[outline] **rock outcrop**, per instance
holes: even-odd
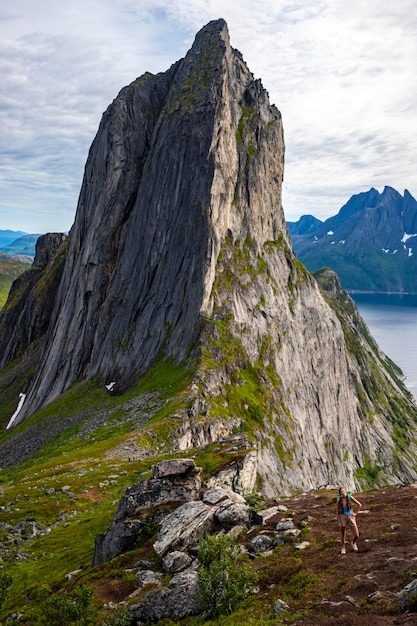
[[[248,484],[267,495],[343,482],[349,488],[369,484],[406,482],[417,478],[417,408],[397,372],[371,340],[350,302],[332,292],[326,294],[293,254],[281,204],[284,157],[284,144],[281,116],[259,80],[254,79],[240,53],[231,47],[226,23],[219,19],[202,28],[188,54],[162,75],[145,74],[121,91],[105,113],[90,151],[64,269],[36,372],[16,423],[65,392],[76,380],[93,379],[112,388],[110,393],[121,393],[133,384],[159,359],[187,364],[194,377],[179,415],[187,426],[172,434],[172,451],[207,444],[238,429],[249,434],[255,448],[240,477],[235,474],[217,477],[245,493]]]
[[[161,559],[163,571],[171,577],[168,583],[162,581],[162,575],[151,561],[137,564],[138,569],[136,576],[141,595],[139,601],[129,606],[129,613],[135,623],[155,623],[162,619],[178,620],[201,611],[199,591],[200,540],[208,534],[215,535],[229,534],[231,541],[250,532],[251,537],[237,548],[237,554],[248,556],[253,559],[272,550],[277,545],[290,544],[296,549],[302,550],[309,546],[309,542],[296,543],[301,531],[297,528],[286,506],[279,505],[254,515],[241,495],[228,488],[215,487],[207,490],[194,491],[195,479],[199,480],[200,470],[190,458],[156,463],[152,468],[153,477],[129,488],[121,500],[114,521],[105,534],[97,537],[94,565],[98,565],[134,547],[134,542],[125,542],[127,526],[141,524],[143,529],[148,524],[157,522],[159,527],[156,541],[153,545],[156,555]],[[183,488],[188,482],[191,489],[186,489],[189,500],[178,506],[178,496],[183,497],[183,489],[176,495],[175,484],[181,484]],[[111,554],[102,548],[110,543],[119,548]],[[139,507],[134,507],[135,497],[131,494],[135,494]],[[303,519],[303,528],[309,522]],[[134,591],[130,598],[137,596]],[[256,527],[260,523],[264,528]]]
[[[120,501],[114,520],[106,532],[97,536],[96,541],[94,560],[94,565],[113,559],[118,555],[134,547],[142,531],[149,522],[149,509],[154,509],[153,514],[155,516],[160,507],[173,506],[198,499],[201,484],[200,471],[192,459],[181,459],[161,462],[153,466],[153,475],[151,479],[144,480],[128,489]]]
[[[134,547],[143,529],[152,521],[158,522],[159,526],[158,538],[154,545],[155,552],[161,557],[165,557],[165,566],[167,570],[179,571],[183,569],[177,562],[184,563],[183,552],[196,547],[201,537],[208,533],[212,533],[222,529],[227,531],[236,526],[248,526],[251,519],[250,511],[243,497],[231,489],[216,487],[200,493],[201,482],[200,475],[201,469],[197,467],[192,459],[179,459],[157,463],[153,467],[153,477],[142,481],[128,489],[121,499],[114,519],[106,532],[97,536],[93,564],[97,565],[112,559]]]

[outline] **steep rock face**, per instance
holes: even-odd
[[[59,233],[50,233],[39,237],[36,243],[36,252],[33,265],[13,282],[6,304],[0,316],[0,369],[4,367],[42,337],[47,330],[55,300],[57,289],[61,279],[66,250],[67,235]]]
[[[341,483],[354,488],[369,478],[363,468],[375,473],[375,479],[392,483],[414,480],[416,447],[410,443],[416,431],[417,411],[411,396],[401,383],[399,370],[395,374],[373,341],[370,347],[360,334],[369,334],[352,301],[341,288],[334,273],[334,283],[349,303],[338,310],[336,297],[328,305],[313,278],[295,258],[287,245],[279,241],[267,242],[260,251],[247,245],[245,263],[231,247],[225,253],[214,288],[216,306],[211,328],[206,328],[203,340],[207,357],[203,360],[197,380],[199,391],[196,400],[202,396],[205,400],[204,414],[209,418],[225,411],[238,415],[245,423],[251,423],[256,433],[259,485],[267,496],[282,491]],[[396,422],[402,433],[393,433]]]
[[[340,482],[352,488],[374,481],[394,483],[416,479],[416,407],[399,378],[375,346],[360,338],[360,320],[339,293],[336,280],[325,300],[315,280],[293,254],[281,205],[284,151],[281,116],[258,80],[254,80],[240,54],[230,46],[226,23],[220,19],[202,28],[188,54],[167,72],[156,76],[146,74],[122,91],[104,115],[88,159],[68,256],[39,367],[19,420],[58,396],[76,380],[93,377],[102,383],[114,383],[113,392],[121,392],[134,382],[159,358],[192,363],[195,373],[184,415],[191,431],[208,443],[212,434],[229,424],[250,434],[255,447],[250,463],[258,475],[256,488],[267,495]],[[179,429],[174,446],[191,447],[194,440]]]
[[[260,243],[276,239],[281,232],[288,236],[280,202],[284,147],[280,113],[268,101],[267,93],[249,71],[240,54],[231,48],[226,23],[219,19],[201,30],[187,56],[162,75],[145,75],[123,90],[105,113],[88,159],[66,266],[55,309],[54,328],[48,339],[37,378],[22,413],[22,417],[58,395],[77,378],[97,376],[104,382],[115,381],[115,392],[127,389],[159,356],[184,360],[200,334],[202,316],[211,314],[212,305],[211,292],[218,254],[227,232],[241,242],[249,233]]]

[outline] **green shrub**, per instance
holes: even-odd
[[[10,587],[13,581],[11,576],[5,572],[0,572],[0,609],[2,609],[5,603],[9,590]]]
[[[108,618],[106,620],[105,626],[131,626],[132,622],[132,618],[128,611],[126,607],[116,607],[113,611],[111,616]]]
[[[43,623],[46,626],[68,626],[72,625],[77,626],[85,626],[89,624],[94,624],[95,610],[93,606],[93,590],[86,586],[83,586],[74,590],[70,593],[66,592],[60,595],[52,595],[49,587],[45,586],[40,590],[42,613],[43,611]]]
[[[204,616],[213,617],[223,614],[230,614],[247,595],[256,581],[257,576],[248,565],[242,562],[243,558],[239,553],[238,547],[232,543],[232,539],[226,536],[215,537],[208,535],[200,541],[198,558],[202,566],[199,571],[199,596],[201,608]]]

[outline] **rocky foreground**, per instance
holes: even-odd
[[[360,530],[359,553],[348,549],[346,556],[341,556],[339,534],[335,512],[336,491],[316,491],[279,501],[271,500],[254,509],[249,507],[244,497],[230,489],[230,476],[224,475],[201,488],[199,470],[191,459],[161,462],[153,467],[153,476],[128,489],[107,532],[97,538],[95,559],[96,565],[109,560],[130,549],[151,519],[158,524],[158,535],[153,547],[162,563],[163,573],[173,576],[168,583],[160,583],[162,575],[147,564],[139,561],[137,576],[139,588],[128,600],[141,599],[129,607],[136,624],[155,623],[164,618],[178,620],[198,613],[198,563],[196,545],[206,533],[228,533],[235,537],[260,577],[255,596],[268,595],[271,599],[270,614],[288,624],[323,625],[336,623],[356,625],[372,622],[376,625],[389,624],[417,624],[417,608],[417,527],[414,522],[417,505],[417,484],[356,495],[364,506],[358,518]],[[176,506],[168,512],[166,506],[170,503]],[[304,615],[294,620],[291,615]]]
[[[417,624],[417,483],[354,495],[364,504],[359,517],[360,537],[358,554],[348,547],[346,556],[340,556],[340,543],[335,511],[336,489],[322,489],[286,498],[264,500],[239,493],[244,487],[241,462],[236,462],[209,479],[190,458],[161,461],[153,465],[152,470],[126,489],[115,505],[113,520],[96,535],[94,558],[72,560],[72,567],[79,563],[78,569],[67,569],[58,595],[68,593],[84,584],[93,590],[95,605],[101,611],[95,623],[102,625],[119,606],[128,611],[133,625],[178,623],[187,626],[201,624],[198,588],[199,576],[198,545],[203,536],[225,534],[231,536],[257,578],[255,586],[232,615],[208,623],[228,626],[247,619],[248,625],[280,624],[311,626],[337,624],[362,625]],[[80,497],[92,499],[99,497],[106,481],[91,490],[81,492],[68,473],[67,483],[58,490],[45,481],[43,490],[52,503],[58,493],[60,514],[54,524],[46,526],[34,518],[14,523],[10,513],[19,511],[29,497],[27,487],[15,501],[0,507],[10,523],[0,523],[0,562],[5,566],[12,561],[29,565],[34,558],[41,571],[44,566],[37,544],[57,550],[57,538],[69,524],[80,543]],[[21,605],[14,596],[13,585],[4,616],[11,623],[30,625],[39,622],[31,620],[36,583],[30,579],[30,594]],[[128,474],[124,471],[109,477],[107,489]],[[11,570],[18,583],[18,571]],[[71,552],[77,551],[72,542]]]

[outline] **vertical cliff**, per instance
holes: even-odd
[[[146,74],[123,90],[105,113],[87,161],[75,222],[70,234],[70,249],[40,370],[32,393],[27,399],[26,413],[56,397],[80,376],[98,376],[104,382],[115,381],[115,392],[125,389],[143,373],[158,356],[183,360],[197,341],[201,328],[201,320],[212,308],[211,294],[217,259],[226,234],[243,241],[249,234],[260,244],[283,233],[288,237],[280,202],[281,183],[283,172],[283,148],[281,117],[277,109],[269,105],[267,93],[249,71],[240,54],[231,48],[225,22],[219,19],[201,30],[187,56],[166,73],[155,76]]]
[[[352,329],[341,314],[324,299],[315,280],[294,256],[281,205],[284,158],[284,144],[281,117],[259,80],[254,79],[238,51],[231,48],[227,27],[223,19],[209,23],[199,32],[189,53],[163,74],[146,74],[123,89],[105,113],[88,157],[67,259],[39,364],[19,420],[60,395],[75,381],[91,377],[121,393],[139,379],[158,358],[191,363],[196,371],[182,433],[178,433],[178,446],[193,445],[192,436],[185,445],[184,430],[193,431],[198,423],[226,419],[237,428],[247,428],[257,442],[258,487],[271,494],[281,489],[303,489],[340,481],[352,486],[363,471],[373,471],[389,482],[416,479],[416,446],[404,444],[404,431],[412,441],[416,435],[416,411],[412,400],[373,345],[370,349],[360,338],[352,349]],[[398,411],[406,412],[398,428]],[[385,373],[377,378],[380,367]]]

